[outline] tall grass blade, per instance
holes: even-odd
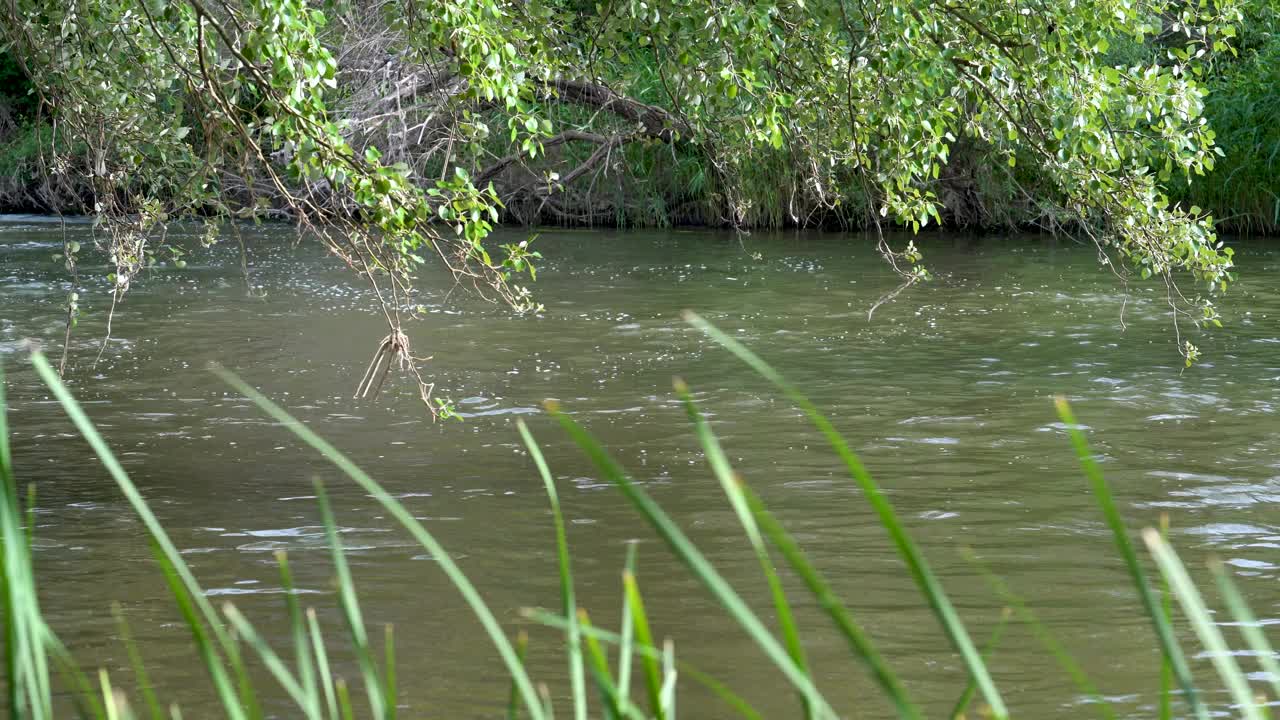
[[[623,699],[612,677],[607,658],[594,634],[590,632],[592,628],[587,611],[579,607],[578,614],[578,624],[583,637],[583,643],[586,647],[586,657],[592,676],[601,695],[605,717],[612,720],[624,717],[638,716],[643,720],[643,716],[627,701]]]
[[[119,603],[112,603],[112,613],[116,620],[121,641],[125,648],[138,687],[152,720],[164,720],[164,713],[156,695],[148,673],[123,611]]]
[[[16,493],[16,487],[12,473],[12,462],[7,419],[7,396],[6,379],[3,362],[0,362],[0,478],[8,485],[13,485],[11,489]]]
[[[22,532],[18,513],[13,506],[17,500],[6,490],[0,513],[0,523],[3,527],[3,573],[6,680],[11,718],[17,719],[29,716],[37,720],[51,719],[51,700],[41,687],[42,683],[37,665],[42,652],[39,643],[41,620],[38,609],[31,607],[36,598],[34,583],[29,580],[32,574],[28,544]]]
[[[735,712],[738,716],[748,720],[763,720],[763,715],[745,700],[716,678],[683,661],[675,660],[675,668],[683,676],[687,677],[710,691]]]
[[[597,441],[566,415],[560,412],[557,405],[549,402],[548,409],[589,457],[606,478],[619,489],[698,579],[796,688],[806,695],[822,717],[837,717],[835,712],[813,683],[810,677],[796,666],[794,661],[732,587],[718,572],[661,507],[629,479],[619,465],[604,450]]]
[[[336,681],[336,691],[342,720],[355,720],[355,715],[347,684],[343,678],[339,677]]]
[[[1200,720],[1208,720],[1208,713],[1201,700],[1182,650],[1178,644],[1170,622],[1159,606],[1132,545],[1128,532],[1110,489],[1092,453],[1067,400],[1059,396],[1055,401],[1059,418],[1066,427],[1079,462],[1093,489],[1096,500],[1112,533],[1116,547],[1125,563],[1145,611],[1152,623],[1164,656],[1168,659],[1186,701],[1194,716]]]
[[[537,689],[544,709],[544,713],[548,720],[554,720],[555,715],[553,702],[549,688],[546,683],[539,683]]]
[[[194,612],[185,615],[214,684],[216,692],[229,720],[247,720],[246,711],[232,686],[223,658],[202,627],[205,622],[223,649],[229,648],[232,642],[209,601],[179,552],[144,499],[79,404],[68,390],[41,352],[33,351],[31,361],[37,372],[59,402],[70,419],[98,457],[148,531],[165,574],[172,579],[170,586],[179,602],[193,606]]]
[[[1012,609],[1006,607],[1002,611],[998,622],[981,651],[984,659],[988,659],[999,645],[1008,622],[1012,615]],[[975,682],[971,678],[955,704],[949,716],[954,720],[965,717],[973,697],[977,690]]]
[[[668,720],[676,720],[676,700],[677,674],[674,645],[674,641],[669,638],[664,641],[663,662],[663,681],[660,692],[660,699],[663,715]]]
[[[231,625],[262,661],[263,664],[298,708],[311,720],[319,720],[319,715],[313,713],[309,700],[305,693],[301,684],[289,669],[286,664],[266,642],[247,619],[230,603],[224,605],[223,610]]]
[[[873,679],[892,703],[900,718],[920,718],[921,714],[912,702],[895,674],[834,592],[822,574],[808,561],[799,545],[769,511],[749,487],[739,484],[739,488],[757,522],[829,616],[855,656],[867,665]]]
[[[676,671],[712,692],[739,716],[751,720],[762,720],[762,715],[744,699],[735,693],[724,683],[696,667],[684,661],[676,660]],[[589,635],[598,641],[621,647],[629,647],[632,653],[657,658],[663,657],[660,650],[651,646],[629,643],[622,635],[598,628],[583,628],[584,637]],[[529,609],[524,612],[525,616],[537,623],[563,631],[567,626],[567,619],[544,611]]]
[[[0,607],[3,616],[5,635],[5,665],[10,717],[52,720],[52,700],[48,669],[48,661],[43,641],[47,631],[39,606],[31,547],[32,522],[29,515],[24,519],[16,480],[13,475],[8,439],[7,405],[3,369],[0,365],[0,480],[3,484],[0,494],[0,560],[3,570],[0,574],[3,603]]]
[[[67,649],[46,625],[43,643],[59,673],[72,685],[71,698],[81,718],[104,718],[106,711],[88,675],[84,673]]]
[[[655,646],[642,597],[634,575],[624,571],[623,580],[628,607],[633,620],[636,641],[643,645]],[[642,663],[651,711],[657,720],[665,720],[665,716],[661,694],[662,688],[662,674],[658,659],[650,656],[641,656]]]
[[[1161,653],[1160,676],[1159,720],[1173,720],[1173,690],[1176,680],[1173,667],[1166,654]],[[1173,599],[1167,578],[1162,575],[1160,585],[1160,606],[1166,622],[1172,623],[1172,609]],[[1163,537],[1168,538],[1169,518],[1168,514],[1162,514],[1160,520],[1160,531]]]
[[[1200,640],[1210,654],[1211,661],[1233,698],[1238,710],[1246,720],[1264,720],[1268,715],[1256,700],[1245,677],[1220,631],[1210,615],[1201,595],[1190,578],[1177,554],[1155,529],[1143,530],[1143,538],[1163,575],[1168,579],[1171,589]]]
[[[904,527],[888,499],[844,439],[831,423],[806,396],[757,355],[694,312],[685,311],[685,320],[725,348],[792,399],[822,433],[846,465],[852,478],[861,488],[906,564],[912,576],[977,685],[996,719],[1008,718],[1008,712],[1004,702],[957,612],[922,554]]]
[[[384,629],[384,665],[386,674],[384,691],[387,710],[387,717],[391,720],[395,719],[397,707],[397,679],[393,624],[385,624]]]
[[[986,579],[999,598],[1010,607],[1021,622],[1029,627],[1039,643],[1052,655],[1059,666],[1064,670],[1080,692],[1090,700],[1090,705],[1096,707],[1104,720],[1115,720],[1116,717],[1110,703],[1100,692],[1079,663],[1019,595],[1013,592],[1002,579],[993,573],[970,552],[965,551],[966,558],[976,566]]]
[[[563,615],[571,621],[566,634],[566,638],[571,694],[573,699],[575,720],[587,720],[587,702],[580,630],[576,627],[577,609],[571,563],[571,558],[567,540],[566,526],[560,504],[555,482],[539,446],[523,421],[518,419],[517,428],[542,478],[552,511],[555,530]]]
[[[224,648],[227,655],[227,661],[234,674],[240,700],[247,714],[251,720],[260,720],[264,717],[257,699],[252,678],[241,653],[240,640],[233,629],[228,633],[229,641]],[[174,593],[182,589],[175,585]],[[166,561],[162,559],[158,560],[162,563]]]
[[[720,484],[751,545],[770,591],[779,628],[788,652],[802,672],[809,674],[807,661],[789,601],[752,513],[739,487],[740,482],[717,438],[695,403],[686,384],[677,379],[675,389],[685,406],[686,411],[694,426],[709,466]],[[805,718],[813,718],[813,711],[802,694],[801,699]]]
[[[36,667],[40,651],[36,639],[38,635],[37,622],[18,597],[29,592],[11,579],[5,579],[6,598],[4,612],[4,620],[6,627],[7,674],[6,678],[10,697],[10,717],[19,720],[29,717],[35,720],[52,720],[51,707],[51,697],[43,691],[40,677]],[[10,563],[6,561],[6,573],[11,572]]]
[[[383,720],[386,716],[384,689],[371,653],[364,621],[354,584],[332,510],[322,483],[317,478],[314,485],[332,561],[337,575],[336,580],[340,603],[356,657],[357,665],[364,683],[372,716],[376,720]]]
[[[10,716],[15,719],[52,720],[52,698],[44,638],[48,632],[39,605],[31,548],[31,528],[34,524],[29,515],[24,518],[16,482],[13,475],[8,445],[7,410],[3,373],[0,367],[0,478],[4,486],[0,489],[0,564],[4,570],[0,573],[3,602],[1,607],[5,633],[5,664]]]
[[[1242,634],[1262,669],[1269,677],[1274,697],[1280,700],[1280,663],[1272,646],[1261,629],[1261,625],[1257,619],[1224,565],[1221,561],[1215,560],[1208,565],[1220,592],[1238,624]]]
[[[100,686],[106,712],[106,720],[121,720],[120,708],[118,706],[116,695],[113,689],[106,669],[99,669],[99,676]]]
[[[30,553],[34,547],[35,528],[37,524],[36,512],[37,502],[37,490],[35,484],[32,483],[27,485],[25,520],[25,538],[27,545],[27,552]],[[34,584],[34,571],[33,569],[32,581]]]
[[[198,652],[207,668],[221,668],[221,657],[201,618],[195,602],[187,591],[177,569],[167,559],[153,537],[152,544],[153,554],[178,607],[179,612],[191,633]],[[233,713],[255,718],[259,716],[254,710],[246,711],[244,694],[247,690],[245,673],[237,651],[229,649],[230,663],[237,676],[240,687],[239,693],[231,686],[230,679],[224,675],[214,675],[215,691],[229,716],[235,717]],[[234,644],[228,633],[224,647],[233,648]]]
[[[100,691],[78,665],[44,620],[40,609],[32,555],[35,521],[35,486],[28,490],[25,526],[8,443],[7,406],[3,366],[0,361],[0,569],[0,616],[3,620],[5,643],[5,676],[10,717],[28,720],[53,720],[52,684],[48,668],[50,660],[71,686],[70,698],[81,718],[105,718],[107,711],[101,700]]]
[[[506,716],[507,720],[517,720],[521,704],[521,700],[518,686],[513,678],[510,686]],[[517,657],[523,662],[526,655],[528,644],[528,635],[523,631],[518,633],[515,645]]]
[[[623,609],[621,621],[621,642],[619,646],[618,667],[618,684],[624,699],[629,697],[634,635],[634,623],[629,601],[624,588],[623,597]],[[638,543],[633,540],[627,543],[624,565],[624,573],[636,574],[636,566]]]
[[[534,686],[493,614],[470,581],[443,547],[401,503],[394,498],[380,485],[333,446],[235,375],[221,368],[215,367],[213,372],[327,459],[368,493],[427,550],[457,589],[479,620],[486,633],[497,649],[509,672],[518,681],[523,699],[533,720],[544,720],[544,710]]]
[[[304,617],[298,598],[286,551],[280,550],[275,553],[285,597],[285,601],[290,623],[291,636],[294,653],[295,669],[304,694],[308,698],[307,715],[313,717],[323,717],[320,694],[316,680],[316,670],[312,660],[312,651]]]
[[[18,669],[19,665],[18,614],[12,603],[11,561],[8,556],[8,546],[11,541],[6,538],[0,541],[0,552],[4,555],[2,571],[0,575],[0,616],[3,620],[4,636],[5,687],[10,720],[18,720],[19,705],[24,680],[20,679]],[[3,525],[3,531],[7,533],[9,521],[7,508],[0,508],[0,521]],[[9,490],[5,489],[6,497]]]
[[[308,634],[317,669],[318,681],[323,691],[325,701],[328,712],[327,717],[331,720],[339,720],[339,714],[335,682],[331,672],[324,640],[318,621],[317,615],[314,609],[308,607],[306,615]]]

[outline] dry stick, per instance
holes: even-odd
[[[68,300],[63,347],[58,367],[58,374],[60,378],[64,376],[65,368],[68,357],[71,333],[75,318],[76,310],[75,301],[71,300],[71,296],[79,294],[79,281],[78,270],[75,259],[70,250],[65,219],[59,206],[58,215],[62,236],[62,240],[65,262],[72,275],[72,285]]]
[[[373,390],[373,398],[376,399],[389,373],[394,356],[389,353],[387,355],[387,363],[379,377],[377,385]]]
[[[872,204],[871,214],[878,238],[878,250],[888,261],[894,272],[900,276],[905,277],[905,281],[895,289],[880,297],[868,310],[867,319],[870,323],[876,310],[883,305],[893,300],[899,295],[918,281],[920,276],[907,273],[898,268],[896,261],[896,255],[889,246],[885,238],[879,217]],[[858,174],[864,193],[868,199],[872,197],[863,172],[861,170]]]
[[[1088,225],[1081,222],[1081,228],[1094,244],[1099,254],[1102,264],[1108,268],[1121,284],[1124,289],[1124,297],[1119,317],[1121,331],[1126,331],[1125,315],[1129,299],[1129,292],[1128,273],[1123,271],[1107,254],[1102,242]]]
[[[99,362],[111,337],[112,329],[112,324],[116,307],[120,296],[119,284],[117,278],[117,285],[112,292],[112,300],[106,322],[106,330],[92,367],[96,370]]]
[[[245,285],[247,297],[263,297],[254,293],[251,285],[247,260],[247,249],[241,230],[236,222],[233,218],[229,223],[239,245],[242,276]]]
[[[875,311],[883,305],[893,300],[904,291],[915,284],[920,277],[913,275],[895,289],[880,297],[871,307],[868,311],[867,316],[868,322],[870,322]]]
[[[65,262],[72,275],[71,295],[77,293],[79,289],[78,271],[68,243],[65,220],[60,203],[53,202],[52,205],[57,213],[60,225]],[[70,339],[74,316],[72,303],[69,294],[64,341],[58,371],[59,378],[63,376],[68,356]],[[42,143],[37,143],[37,158],[41,173],[48,183],[48,171],[44,156],[44,147]],[[36,124],[37,128],[41,127],[45,104],[43,92],[36,88],[39,95]],[[52,121],[52,132],[50,140],[50,148],[56,151],[56,142],[58,125],[55,117]],[[18,59],[19,64],[25,67],[21,59]]]
[[[96,369],[112,336],[112,326],[115,312],[119,301],[128,288],[133,277],[142,270],[139,259],[137,268],[128,263],[122,264],[117,254],[115,284],[112,294],[112,301],[107,318],[105,333],[92,367]],[[130,249],[133,256],[140,259],[144,256],[146,247],[145,219],[137,219],[137,229],[123,232],[136,233],[137,238],[136,247]],[[118,243],[122,232],[117,224],[107,225],[113,242]],[[160,243],[163,243],[167,234],[167,226],[162,226]]]
[[[366,388],[370,383],[375,371],[375,368],[379,366],[386,350],[386,346],[390,340],[388,335],[379,345],[374,354],[368,367],[357,388],[353,398],[359,399],[364,396]]]
[[[388,309],[388,304],[368,262],[360,255],[365,272],[381,306],[390,331],[380,344],[374,357],[375,363],[371,364],[370,371],[376,367],[380,356],[386,356],[386,363],[373,396],[376,397],[389,371],[394,357],[400,356],[402,370],[407,366],[419,384],[420,394],[434,417],[439,416],[429,402],[430,392],[415,365],[410,350],[407,336],[402,330],[395,296],[396,286],[394,275],[391,276],[393,298],[392,299],[394,315]],[[373,376],[367,372],[365,379],[357,390],[357,396],[368,396]]]

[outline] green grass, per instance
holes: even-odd
[[[797,718],[820,720],[871,714],[921,719],[925,713],[830,582],[827,574],[856,573],[857,569],[819,568],[729,461],[728,454],[682,382],[675,387],[712,474],[739,524],[760,571],[773,616],[763,618],[674,520],[568,412],[551,403],[550,414],[746,636],[760,648],[780,683],[795,690]],[[331,643],[314,610],[300,605],[288,557],[277,555],[288,625],[287,648],[273,648],[251,620],[230,603],[216,609],[143,497],[82,408],[38,351],[30,361],[147,529],[159,573],[165,580],[209,677],[211,706],[197,708],[199,716],[254,720],[266,717],[262,699],[291,706],[288,715],[315,720],[396,717],[400,685],[392,628],[383,628],[380,653],[361,610],[358,592],[324,486],[316,488],[336,586],[346,654],[355,659],[355,683],[334,673]],[[1065,399],[1057,406],[1090,487],[1130,575],[1163,660],[1151,669],[1151,688],[1133,688],[1134,693],[1158,696],[1161,717],[1226,713],[1253,720],[1270,717],[1260,696],[1280,697],[1280,672],[1272,646],[1224,566],[1212,562],[1209,575],[1267,682],[1251,682],[1182,561],[1162,533],[1149,528],[1141,535],[1151,559],[1141,557],[1098,465]],[[592,718],[676,720],[680,684],[697,684],[721,700],[724,714],[755,720],[764,715],[734,690],[732,679],[719,678],[677,657],[678,638],[664,638],[646,607],[634,544],[629,547],[621,575],[622,616],[617,630],[597,626],[578,603],[559,485],[530,430],[521,423],[517,428],[547,494],[552,518],[547,545],[554,547],[561,593],[557,610],[525,609],[525,621],[559,634],[563,643],[573,720]],[[132,672],[132,685],[101,671],[91,680],[45,622],[38,600],[31,539],[33,497],[24,498],[12,469],[0,373],[0,559],[0,611],[4,632],[4,683],[9,717],[15,720],[177,718],[183,714],[150,684],[143,653],[133,642],[124,614],[115,611]],[[694,314],[687,319],[790,398],[824,437],[874,512],[939,625],[938,661],[960,660],[969,677],[958,686],[950,717],[1011,717],[990,662],[999,658],[1002,638],[1011,623],[1024,624],[1063,671],[1061,687],[1096,699],[1088,709],[1107,719],[1116,715],[1078,662],[1004,581],[979,567],[1007,608],[980,650],[901,516],[831,421],[800,391],[762,359]],[[225,370],[214,369],[226,382],[374,498],[405,532],[432,555],[477,619],[475,637],[491,643],[511,678],[505,716],[539,720],[554,717],[550,690],[526,666],[528,635],[520,629],[514,642],[461,567],[441,543],[371,476],[275,403]],[[806,640],[829,632],[847,644],[849,661],[869,673],[883,705],[862,697],[856,707],[835,707],[806,654]],[[1203,687],[1193,678],[1174,624],[1173,601],[1216,670],[1217,684]],[[792,607],[811,598],[832,626],[801,626]],[[778,562],[802,584],[806,599],[787,589]],[[1163,581],[1163,592],[1153,587],[1146,568],[1153,563]],[[1209,701],[1220,687],[1231,704]],[[125,690],[133,686],[138,703]]]

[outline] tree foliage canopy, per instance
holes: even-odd
[[[1175,315],[1216,323],[1209,296],[1228,282],[1232,253],[1215,238],[1212,220],[1198,208],[1172,206],[1164,189],[1174,176],[1195,177],[1215,166],[1214,132],[1203,119],[1202,73],[1234,38],[1241,11],[1231,0],[599,0],[7,0],[0,12],[6,44],[33,82],[56,135],[47,161],[52,193],[74,173],[93,178],[85,209],[99,216],[120,294],[163,244],[163,223],[189,215],[209,222],[287,212],[378,288],[390,328],[388,350],[405,361],[411,357],[400,323],[416,266],[434,257],[482,294],[525,311],[537,308],[519,279],[537,256],[524,244],[490,248],[484,243],[504,203],[556,208],[572,187],[592,183],[632,145],[680,148],[703,157],[722,191],[724,222],[734,224],[747,210],[736,189],[751,166],[781,160],[804,180],[799,189],[810,203],[834,205],[849,186],[862,190],[869,223],[893,222],[917,228],[940,220],[937,180],[960,143],[972,148],[1061,221],[1091,236],[1115,271],[1164,278]],[[1108,65],[1110,44],[1135,39],[1160,48],[1153,61]],[[914,247],[894,248],[880,248],[909,281],[925,274]],[[1187,274],[1201,290],[1188,298],[1173,281]]]

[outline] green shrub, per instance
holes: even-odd
[[[1280,23],[1273,12],[1269,18],[1260,18],[1250,25],[1255,29],[1242,39],[1241,60],[1231,64],[1211,80],[1206,113],[1225,155],[1211,175],[1192,184],[1188,195],[1189,201],[1215,210],[1225,226],[1239,231],[1275,233],[1280,230],[1280,121],[1280,32]]]

